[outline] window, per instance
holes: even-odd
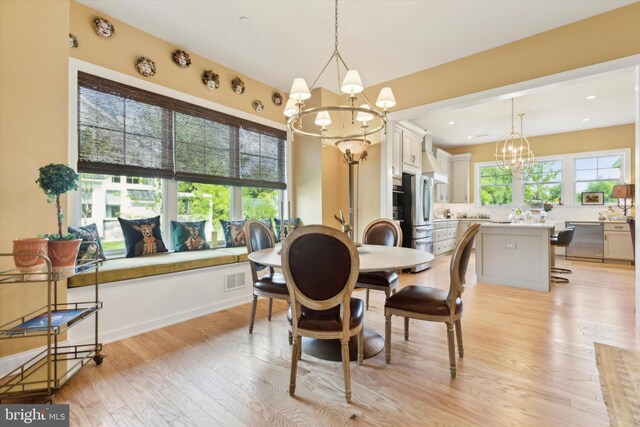
[[[244,187],[242,190],[242,214],[243,218],[250,219],[264,220],[274,218],[278,216],[279,211],[278,207],[280,191],[275,189],[265,189],[248,187]]]
[[[185,102],[84,73],[78,72],[78,170],[81,174],[82,199],[78,208],[83,224],[96,223],[107,249],[123,249],[122,233],[117,218],[143,218],[162,214],[164,195],[172,202],[165,213],[168,217],[162,224],[166,240],[170,243],[168,220],[192,221],[206,220],[206,234],[218,231],[219,240],[223,239],[220,220],[247,218],[265,219],[277,216],[280,196],[286,187],[285,151],[286,132]]]
[[[161,179],[148,179],[144,187],[140,184],[130,184],[125,179],[113,180],[114,176],[96,174],[80,173],[80,185],[82,201],[81,224],[86,225],[95,223],[105,250],[114,251],[124,250],[124,238],[117,218],[146,218],[162,214],[162,207],[163,183]]]
[[[604,203],[612,203],[618,201],[610,199],[610,195],[614,185],[622,182],[623,172],[622,168],[623,162],[623,155],[606,155],[604,156],[581,158],[575,159],[575,190],[577,203],[581,203],[581,194],[584,192],[604,192]]]
[[[231,218],[231,187],[217,184],[207,184],[178,181],[178,221],[197,221],[206,220],[205,232],[208,239],[212,231],[216,231],[218,235],[217,237],[219,241],[224,239],[223,233],[220,222],[221,219],[228,220]]]
[[[547,161],[539,161],[534,164],[531,176],[524,181],[524,203],[528,204],[533,200],[540,200],[544,202],[557,202],[562,196],[562,160],[549,160]]]
[[[482,206],[493,205],[508,205],[512,203],[512,178],[510,174],[495,166],[479,167],[480,187],[480,201]]]

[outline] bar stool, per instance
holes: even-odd
[[[563,247],[565,248],[569,246],[573,238],[575,229],[572,227],[568,227],[551,236],[550,241],[551,246],[553,251],[553,255],[551,259],[551,266],[550,270],[552,273],[563,274],[570,274],[573,272],[569,269],[555,267],[555,247]],[[563,277],[551,275],[551,281],[555,283],[569,283],[569,279]]]

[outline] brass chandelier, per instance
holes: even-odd
[[[514,100],[512,97],[511,102],[511,132],[496,143],[495,160],[498,168],[503,171],[518,179],[524,180],[530,177],[533,171],[535,160],[534,155],[528,140],[523,133],[523,121],[524,113],[518,114],[520,121],[520,132],[515,132],[514,122],[515,118],[514,111]]]
[[[359,154],[361,159],[366,159],[366,148],[370,143],[366,137],[386,129],[388,108],[395,106],[396,102],[391,88],[387,87],[382,88],[375,104],[376,108],[372,105],[364,93],[364,87],[358,71],[348,68],[338,49],[338,1],[335,0],[335,44],[333,53],[320,73],[313,83],[310,90],[303,78],[295,78],[283,114],[288,117],[287,124],[293,138],[297,135],[337,141],[336,145],[352,162],[355,155]],[[311,97],[311,92],[334,59],[337,71],[338,92],[348,96],[345,104],[315,107],[305,107],[304,101]],[[333,123],[332,114],[339,116],[341,126],[329,127]],[[304,119],[310,120],[314,116],[315,129],[309,129]],[[357,102],[360,92],[365,102],[358,106]],[[341,84],[341,67],[347,70]],[[345,121],[349,122],[345,128]],[[347,115],[346,121],[343,115]]]

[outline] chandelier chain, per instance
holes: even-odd
[[[335,0],[335,20],[334,18],[335,24],[335,35],[334,33],[335,39],[335,44],[334,49],[335,47],[334,53],[337,54],[338,52],[338,0]]]

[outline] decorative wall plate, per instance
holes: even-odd
[[[68,42],[69,48],[78,48],[79,44],[77,38],[73,34],[69,34],[69,37]]]
[[[136,62],[135,66],[137,71],[141,74],[146,77],[150,77],[156,74],[156,67],[154,61],[148,58],[144,57],[139,57]]]
[[[209,90],[213,90],[218,88],[220,83],[219,80],[219,75],[215,73],[212,70],[208,70],[203,73],[202,78],[203,83],[204,83]]]
[[[260,100],[255,100],[252,104],[252,106],[256,112],[261,112],[264,110],[264,106],[262,102]]]
[[[96,33],[101,37],[106,39],[110,38],[114,35],[115,31],[113,24],[109,21],[105,19],[97,16],[94,20],[94,25]]]
[[[238,77],[236,77],[231,81],[233,91],[237,94],[243,94],[245,90],[245,85],[243,81]]]
[[[182,50],[177,50],[173,52],[172,56],[173,60],[179,67],[184,68],[188,68],[191,64],[191,60],[188,53]]]
[[[272,102],[277,106],[281,106],[283,103],[283,99],[282,95],[278,92],[274,92],[272,96]]]

